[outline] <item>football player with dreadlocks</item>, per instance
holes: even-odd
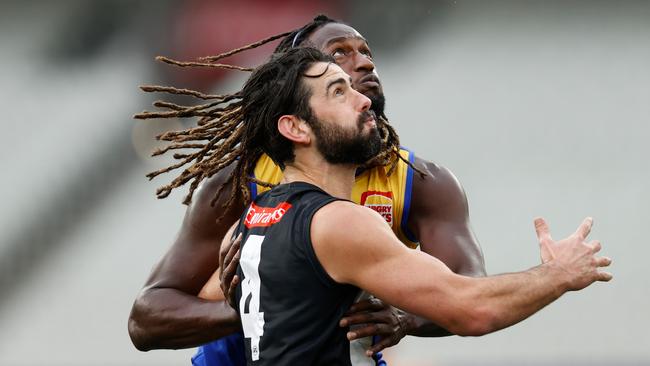
[[[406,248],[399,240],[381,212],[350,202],[359,167],[371,168],[373,159],[386,151],[387,167],[398,162],[399,148],[386,149],[397,137],[370,109],[370,99],[352,88],[351,78],[329,56],[314,48],[304,47],[273,55],[269,62],[255,69],[243,88],[227,105],[211,108],[211,121],[194,128],[194,132],[210,129],[216,136],[197,149],[210,152],[208,160],[214,160],[214,165],[194,165],[196,170],[214,167],[216,175],[228,165],[223,164],[234,155],[240,165],[228,175],[234,182],[245,181],[263,153],[282,169],[284,176],[278,184],[252,201],[225,236],[241,235],[241,262],[236,274],[243,280],[236,288],[233,304],[239,315],[245,339],[245,356],[247,365],[352,365],[346,327],[340,327],[339,322],[362,288],[401,308],[424,317],[459,335],[477,336],[493,332],[520,322],[568,292],[584,289],[597,281],[609,281],[612,275],[600,270],[611,263],[610,258],[597,256],[601,246],[598,241],[586,242],[592,223],[590,218],[585,219],[576,232],[565,239],[554,242],[544,219],[536,219],[535,224],[539,239],[542,264],[525,271],[479,278],[456,275],[437,258]]]
[[[238,218],[245,206],[256,196],[281,181],[282,172],[260,148],[248,155],[249,161],[238,158],[243,146],[238,143],[243,133],[236,115],[241,102],[241,94],[211,95],[189,90],[158,86],[144,86],[144,91],[183,94],[206,100],[205,104],[188,107],[165,102],[155,102],[155,106],[168,109],[162,112],[143,112],[135,118],[199,117],[198,126],[189,130],[162,134],[159,138],[173,143],[153,154],[157,155],[179,149],[196,149],[193,153],[178,153],[173,156],[181,162],[150,174],[149,178],[188,165],[178,177],[157,191],[159,197],[166,197],[173,189],[192,181],[185,201],[188,209],[179,234],[172,247],[155,268],[133,306],[129,321],[129,332],[137,349],[182,348],[197,346],[234,333],[240,329],[238,316],[226,301],[212,301],[197,297],[206,282],[217,269],[220,243],[230,225]],[[215,67],[252,71],[238,66],[217,63],[222,59],[239,52],[282,38],[276,52],[307,45],[314,47],[333,57],[336,62],[352,79],[352,87],[370,99],[382,140],[382,150],[364,168],[357,177],[351,200],[378,211],[406,246],[419,249],[443,261],[455,273],[472,276],[485,276],[485,270],[481,250],[470,228],[466,196],[454,175],[445,168],[420,158],[400,146],[398,138],[384,114],[384,96],[367,41],[353,28],[324,16],[319,16],[305,26],[217,56],[203,58],[195,62],[181,62],[160,57],[161,61],[184,67]],[[347,335],[351,340],[374,336],[377,342],[364,345],[372,354],[395,344],[407,334],[421,336],[439,336],[450,334],[426,320],[389,306],[372,297],[353,305],[350,312],[341,321],[341,326],[359,325]],[[220,351],[239,344],[237,334],[198,351],[197,364],[215,349]],[[247,136],[258,140],[260,147],[270,136]],[[225,118],[225,123],[215,124],[216,118]]]

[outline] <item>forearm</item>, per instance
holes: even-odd
[[[403,312],[403,322],[406,329],[406,334],[421,337],[443,337],[455,335],[452,333],[428,319],[411,313]],[[486,277],[486,271],[482,254],[479,250],[468,254],[460,252],[459,254],[465,254],[459,264],[453,271],[458,274],[470,277]]]
[[[368,288],[379,297],[404,310],[423,317],[454,334],[465,336],[478,336],[499,330],[523,320],[550,303],[567,290],[567,278],[562,270],[550,264],[545,264],[523,272],[480,278],[471,278],[454,274],[439,262],[422,253],[411,251],[405,254],[412,258],[400,258],[398,254],[377,265],[385,274],[385,268],[393,268],[389,277],[390,282]],[[424,321],[414,327],[413,333],[429,328]],[[379,276],[380,270],[376,273],[370,273],[368,277]],[[418,295],[407,297],[408,293]],[[418,273],[418,277],[411,274]]]
[[[137,298],[129,318],[129,333],[134,344],[140,351],[147,351],[153,349],[174,349],[195,347],[233,333],[241,329],[238,314],[224,301],[207,301],[170,288],[159,288],[155,289],[145,289],[141,295]]]
[[[466,324],[471,332],[458,332],[458,334],[469,335],[481,335],[496,331],[515,324],[527,318],[561,296],[566,290],[561,271],[550,265],[540,265],[527,271],[490,277],[475,279],[477,285],[467,294],[466,301],[473,309],[468,309],[477,325],[473,328],[471,324]]]

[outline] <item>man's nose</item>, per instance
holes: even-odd
[[[357,93],[358,93],[360,100],[360,105],[362,113],[364,111],[370,110],[371,102],[369,98],[363,94],[355,91]]]
[[[355,71],[366,71],[370,72],[374,70],[375,66],[370,57],[360,52],[356,51],[353,56],[354,58],[354,67]]]

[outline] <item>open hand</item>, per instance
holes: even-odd
[[[540,250],[542,262],[558,266],[564,273],[569,290],[579,290],[586,287],[596,281],[608,281],[612,279],[612,274],[598,269],[611,265],[611,258],[596,255],[602,248],[601,243],[597,240],[585,242],[591,230],[594,219],[587,217],[574,233],[568,237],[557,242],[552,239],[546,220],[539,218],[535,219],[535,226],[540,245]]]
[[[360,301],[352,305],[350,309],[340,321],[340,327],[358,326],[347,333],[348,340],[352,340],[372,336],[379,336],[379,341],[365,352],[369,357],[386,348],[396,344],[408,333],[405,325],[408,314],[400,310],[385,303],[381,300],[377,298],[371,297],[372,298]]]

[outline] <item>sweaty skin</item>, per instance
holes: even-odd
[[[210,291],[218,289],[218,270],[220,243],[226,232],[244,210],[243,202],[238,202],[225,212],[222,206],[229,195],[231,187],[227,187],[214,206],[210,204],[219,187],[223,185],[234,167],[230,166],[204,181],[195,193],[189,206],[177,237],[169,250],[155,267],[135,301],[128,322],[129,333],[134,344],[139,350],[188,348],[204,344],[239,330],[240,326],[236,312],[219,296]],[[456,273],[471,276],[485,276],[483,255],[470,227],[466,195],[451,171],[416,156],[415,164],[426,176],[414,175],[408,226],[418,239],[423,252],[438,258]],[[329,23],[314,31],[309,37],[307,43],[333,56],[342,69],[352,77],[352,87],[371,98],[383,93],[366,40],[354,28],[338,23]],[[350,340],[373,334],[381,334],[385,339],[373,351],[395,344],[406,334],[434,336],[450,334],[429,321],[376,303],[365,302],[354,306],[355,316],[342,319],[342,326],[358,323],[379,323],[358,330],[349,335]],[[203,299],[197,296],[214,273],[213,280],[203,291],[203,296],[214,300]]]

